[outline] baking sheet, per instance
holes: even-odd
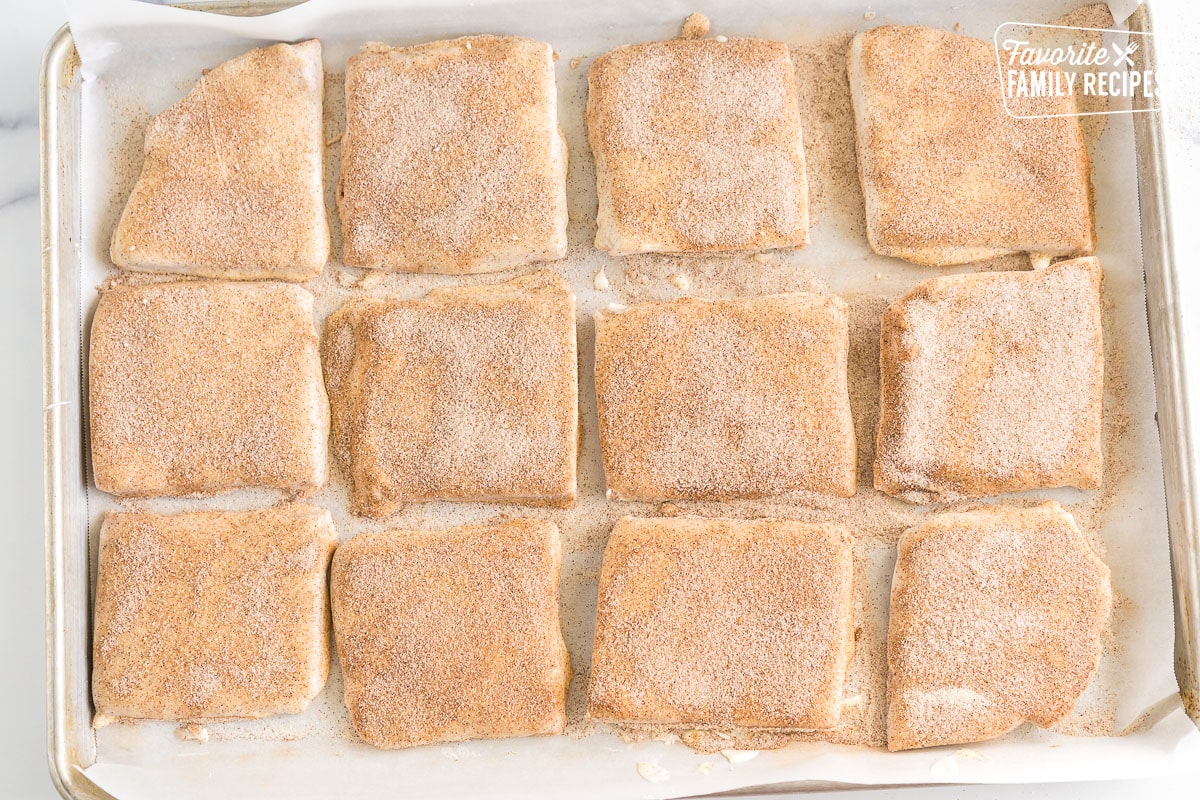
[[[850,378],[867,487],[877,390],[872,348],[883,303],[938,272],[873,255],[867,247],[847,137],[848,104],[839,93],[839,45],[852,31],[890,22],[935,25],[988,39],[1000,21],[1055,21],[1075,3],[1020,1],[964,10],[911,3],[873,3],[870,21],[864,4],[763,2],[748,9],[729,3],[608,4],[600,8],[488,0],[463,13],[450,3],[325,2],[321,0],[261,18],[229,18],[118,0],[67,3],[82,60],[83,104],[81,318],[86,328],[95,296],[92,287],[118,274],[107,263],[107,240],[140,164],[142,134],[150,117],[186,93],[201,70],[266,41],[320,36],[325,46],[330,180],[336,173],[341,71],[347,57],[368,39],[400,44],[481,32],[517,33],[552,42],[558,54],[559,118],[570,147],[571,256],[550,266],[570,279],[579,297],[583,444],[580,467],[581,501],[569,512],[490,505],[418,504],[383,522],[349,516],[340,475],[313,500],[333,510],[342,537],[395,527],[437,527],[506,514],[539,516],[557,521],[564,535],[563,606],[565,632],[577,673],[570,695],[571,730],[563,737],[455,744],[384,753],[355,741],[346,721],[336,667],[324,692],[304,715],[208,726],[213,739],[206,744],[177,740],[170,724],[115,725],[97,732],[97,762],[86,774],[117,797],[222,795],[263,797],[372,796],[386,791],[424,796],[570,794],[581,797],[674,797],[807,779],[872,784],[943,781],[1040,781],[1147,775],[1168,770],[1200,755],[1200,735],[1181,709],[1172,672],[1173,625],[1163,492],[1146,327],[1131,124],[1126,114],[1110,117],[1094,148],[1100,258],[1106,270],[1108,390],[1106,416],[1107,488],[1098,494],[1067,490],[1025,493],[1016,502],[1053,497],[1072,509],[1105,550],[1118,600],[1111,640],[1094,684],[1061,728],[1081,736],[1023,728],[1001,741],[891,755],[877,747],[882,709],[882,674],[878,668],[895,537],[925,512],[864,488],[852,502],[812,497],[726,504],[678,503],[692,513],[846,519],[857,530],[864,639],[851,674],[851,691],[864,697],[860,716],[838,737],[849,743],[801,742],[748,759],[698,754],[676,741],[629,742],[581,723],[600,552],[613,521],[623,514],[659,514],[657,505],[604,501],[591,382],[592,312],[609,303],[691,294],[708,297],[822,289],[847,295],[855,318],[855,368]],[[710,15],[714,34],[766,36],[792,43],[805,97],[806,142],[814,194],[813,246],[759,260],[747,256],[611,258],[593,251],[595,189],[582,119],[587,67],[592,58],[622,43],[674,36],[683,17],[695,9]],[[364,294],[418,296],[436,285],[510,279],[514,271],[470,278],[367,274],[333,264],[312,283],[321,317],[350,297]],[[249,507],[278,501],[272,492],[244,492],[203,501],[143,501],[152,510]],[[91,534],[113,499],[89,489]],[[670,777],[653,784],[641,776],[638,763],[656,764]],[[603,266],[611,287],[599,292],[593,278]],[[1024,267],[1007,259],[991,268]]]

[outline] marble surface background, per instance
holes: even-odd
[[[41,465],[41,344],[38,91],[40,58],[46,42],[65,19],[65,11],[57,0],[0,0],[0,266],[5,278],[0,296],[0,347],[5,360],[0,376],[0,569],[0,798],[43,800],[57,796],[46,767],[44,604],[44,542]],[[1161,76],[1167,95],[1165,117],[1175,136],[1175,147],[1168,153],[1179,253],[1200,253],[1200,225],[1195,224],[1200,210],[1200,6],[1186,0],[1153,0],[1165,71]],[[1200,766],[1191,771],[1154,780],[1038,786],[943,787],[873,792],[844,792],[833,795],[847,800],[916,797],[1014,800],[1029,797],[1088,800],[1136,798],[1194,798],[1200,790]],[[1187,339],[1198,357],[1191,374],[1200,372],[1200,273],[1185,258],[1181,264]]]

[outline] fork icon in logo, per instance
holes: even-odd
[[[1123,64],[1131,68],[1135,67],[1134,63],[1132,60],[1131,55],[1138,50],[1139,46],[1138,42],[1129,42],[1124,49],[1114,42],[1111,46],[1115,54],[1114,66],[1120,66]]]

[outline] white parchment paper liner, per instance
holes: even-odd
[[[1136,455],[1100,531],[1118,595],[1126,599],[1115,632],[1120,655],[1108,676],[1117,730],[1136,730],[1122,737],[1075,737],[1026,728],[995,742],[894,754],[872,748],[802,742],[734,764],[719,755],[699,755],[678,742],[625,743],[611,734],[476,742],[381,753],[347,736],[338,675],[304,716],[234,724],[207,744],[179,741],[166,724],[116,725],[97,732],[98,761],[86,773],[119,798],[467,797],[678,797],[762,785],[814,780],[867,784],[953,782],[1028,782],[1137,777],[1173,770],[1200,757],[1200,734],[1181,708],[1173,673],[1173,618],[1163,496],[1142,278],[1134,153],[1129,116],[1112,116],[1096,151],[1095,188],[1106,296],[1114,306],[1106,336],[1117,338],[1127,364],[1129,429],[1123,439]],[[699,9],[711,16],[714,34],[755,35],[802,45],[833,33],[893,23],[934,25],[990,40],[997,24],[1007,21],[1049,22],[1076,4],[1025,0],[966,10],[944,3],[872,2],[875,18],[864,20],[867,3],[769,0],[748,8],[736,2],[571,4],[485,0],[463,10],[450,1],[318,0],[264,17],[226,17],[123,0],[68,0],[68,10],[83,69],[82,279],[85,325],[95,298],[89,288],[111,275],[106,246],[130,176],[125,154],[138,151],[146,119],[184,95],[201,71],[262,42],[321,37],[328,72],[341,72],[346,58],[368,39],[403,44],[472,33],[516,33],[550,41],[562,56],[559,62],[560,121],[571,148],[572,241],[587,241],[593,236],[594,192],[582,121],[583,81],[590,58],[622,43],[674,36],[684,15]],[[873,256],[862,237],[830,210],[813,230],[813,245],[798,256],[836,292],[869,291],[894,294],[937,272]],[[571,259],[551,266],[570,279],[579,296],[583,372],[590,372],[590,312],[622,298],[622,262],[577,248]],[[567,558],[578,574],[593,578],[563,587],[569,640],[588,640],[602,534]],[[582,509],[597,508],[602,493],[590,379],[580,383],[586,434],[581,469]],[[349,518],[343,493],[331,487],[315,499],[334,510],[343,537],[387,525]],[[434,528],[488,515],[477,508],[431,505],[426,523]],[[273,503],[278,497],[249,492],[208,501],[208,508]],[[636,769],[641,761],[665,768],[668,779],[651,784]],[[94,526],[112,499],[93,491],[88,496]],[[410,294],[456,279],[412,277]],[[591,276],[604,265],[614,288],[596,292]],[[164,501],[152,506],[160,510],[195,507],[205,503]],[[1039,492],[1071,503],[1077,492]]]

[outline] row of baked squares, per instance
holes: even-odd
[[[310,294],[298,286],[274,283],[185,282],[115,287],[103,292],[91,336],[90,393],[92,464],[98,488],[120,496],[203,495],[244,487],[276,487],[305,497],[326,483],[328,441],[345,468],[356,513],[383,517],[407,502],[450,500],[568,505],[575,499],[579,435],[576,324],[573,293],[559,277],[540,271],[505,283],[443,288],[415,300],[355,299],[331,315],[319,346]],[[856,492],[857,450],[849,395],[847,306],[836,296],[791,294],[727,300],[682,299],[611,308],[596,314],[595,384],[601,448],[609,496],[629,500],[758,498],[803,491],[850,497]],[[874,486],[918,504],[1060,485],[1095,489],[1100,484],[1103,387],[1099,265],[1087,257],[1036,270],[945,276],[921,284],[891,305],[882,317],[880,412]]]
[[[348,266],[451,273],[480,272],[564,257],[567,251],[566,147],[559,129],[553,53],[550,45],[518,37],[475,36],[399,49],[370,43],[346,67],[346,128],[341,140],[337,200],[342,226],[342,262]],[[880,253],[934,265],[966,263],[1009,251],[1073,257],[1094,251],[1094,227],[1088,154],[1072,98],[1022,99],[1008,109],[996,78],[992,43],[927,28],[887,26],[861,33],[850,48],[848,67],[869,243]],[[596,59],[589,69],[586,120],[594,160],[598,202],[596,246],[613,254],[801,248],[809,242],[808,186],[796,71],[785,42],[719,37],[626,45]],[[255,50],[208,71],[189,95],[154,118],[146,133],[144,166],[111,240],[112,262],[124,268],[225,278],[305,280],[319,274],[330,254],[324,195],[323,77],[320,44],[316,40]]]
[[[248,512],[201,512],[166,517],[142,512],[110,512],[102,526],[95,614],[93,690],[99,726],[117,720],[164,719],[189,724],[301,712],[323,688],[329,669],[330,614],[351,722],[360,738],[384,749],[467,739],[563,733],[571,668],[559,619],[560,540],[554,524],[529,518],[436,531],[396,531],[362,534],[338,546],[329,513],[309,505]],[[855,701],[848,677],[859,629],[851,532],[836,524],[678,517],[621,519],[612,532],[603,558],[587,700],[588,717],[621,726],[697,730],[828,731],[853,722]],[[887,745],[892,750],[977,741],[998,736],[1027,721],[1048,727],[1067,715],[1089,683],[1099,659],[1111,605],[1110,574],[1067,512],[1053,502],[1033,507],[1002,506],[932,516],[902,535],[893,579],[887,654]]]

